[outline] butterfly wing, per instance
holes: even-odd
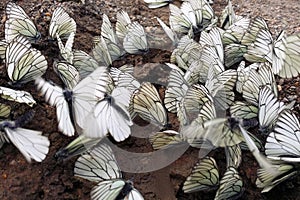
[[[265,152],[267,156],[273,159],[280,160],[285,160],[290,162],[297,161],[299,162],[300,149],[300,145],[299,141],[300,137],[300,124],[295,114],[288,110],[283,110],[280,114],[275,125],[273,132],[271,132],[267,138],[267,141],[265,145]]]
[[[118,165],[116,161],[116,159],[110,146],[104,143],[96,147],[91,151],[84,154],[78,158],[75,164],[74,172],[75,176],[83,178],[88,180],[91,181],[97,182],[106,180],[108,181],[112,179],[118,179],[122,177],[122,175]]]
[[[40,162],[44,160],[49,150],[49,147],[50,143],[47,137],[41,135],[42,133],[43,132],[28,129],[20,128],[11,129],[9,128],[4,128],[4,130],[7,135],[7,136],[12,143],[16,146],[26,159],[30,163],[32,159],[38,162]]]
[[[225,173],[220,182],[220,187],[217,191],[215,196],[215,200],[228,199],[237,199],[242,195],[243,191],[243,183],[242,179],[238,173],[238,171],[233,167],[228,167]]]
[[[216,163],[213,157],[206,157],[202,159],[193,167],[193,169],[191,173],[186,179],[186,180],[183,185],[183,191],[186,193],[191,193],[199,191],[212,189],[217,187],[219,184],[219,171]]]
[[[31,107],[36,104],[36,102],[33,98],[31,94],[26,91],[17,90],[9,89],[11,88],[1,87],[0,85],[0,94],[1,98],[8,100],[17,102],[21,103],[25,103]]]
[[[40,34],[37,29],[35,25],[30,18],[21,7],[15,4],[15,3],[10,2],[7,4],[6,11],[7,19],[5,23],[5,38],[6,42],[10,42],[15,38],[20,35],[24,36],[25,37],[31,41],[35,41],[40,38]]]
[[[147,40],[146,34],[143,27],[137,22],[134,22],[128,25],[128,31],[124,38],[123,45],[125,51],[131,54],[136,54],[146,52],[148,51],[149,47]]]
[[[162,104],[162,102],[156,89],[152,84],[148,82],[143,82],[141,86],[138,91],[136,91],[133,97],[133,107],[135,112],[139,114],[140,117],[147,121],[163,127],[167,124],[167,114],[165,109]]]
[[[70,115],[69,107],[68,103],[65,99],[63,92],[61,88],[50,83],[41,78],[39,78],[35,80],[35,83],[37,87],[37,88],[44,97],[46,101],[47,102],[52,106],[56,106],[56,110],[58,125],[58,129],[64,134],[68,136],[73,136],[75,132]]]
[[[49,30],[49,36],[53,39],[54,39],[56,38],[56,34],[58,34],[60,38],[65,39],[67,39],[72,32],[75,33],[76,31],[76,23],[74,19],[70,17],[68,13],[61,7],[57,7],[54,11],[51,18]]]

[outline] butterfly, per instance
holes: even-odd
[[[265,146],[265,153],[267,157],[275,160],[281,160],[291,162],[300,162],[300,142],[299,144],[300,125],[299,121],[296,115],[290,110],[287,109],[282,111],[279,115],[274,127],[274,130],[268,135],[267,140]]]
[[[259,188],[263,188],[262,193],[267,192],[268,192],[276,186],[282,182],[287,180],[299,174],[299,172],[296,166],[290,163],[280,162],[272,160],[272,168],[276,171],[275,175],[272,170],[271,173],[268,169],[260,168],[257,170],[257,174],[256,185]]]
[[[42,76],[45,73],[48,66],[47,61],[40,51],[31,47],[31,46],[27,39],[21,36],[17,36],[13,41],[9,43],[6,49],[6,53],[5,58],[6,68],[9,78],[12,82],[12,84],[17,85],[23,84],[33,80],[38,77]]]
[[[144,0],[144,2],[148,4],[148,7],[153,9],[155,8],[159,8],[167,5],[173,1],[171,0]]]
[[[101,199],[105,200],[118,199],[143,200],[144,199],[138,190],[133,187],[133,183],[130,181],[124,181],[122,178],[122,174],[112,150],[110,146],[104,143],[102,143],[91,151],[79,157],[75,164],[74,172],[75,176],[86,179],[90,181],[97,182],[97,185],[92,188],[91,195],[91,199]]]
[[[133,98],[133,110],[143,119],[149,122],[157,125],[161,127],[165,127],[167,124],[167,114],[159,95],[155,87],[149,82],[143,82],[138,90],[135,91],[132,98]]]
[[[44,160],[49,150],[50,143],[47,137],[42,136],[42,132],[23,128],[20,128],[34,117],[34,112],[28,112],[18,118],[14,121],[7,121],[9,120],[0,121],[0,144],[6,142],[12,142],[16,146],[26,159],[29,163],[33,160],[40,162]]]
[[[215,198],[215,200],[228,199],[237,199],[242,196],[243,191],[243,182],[238,172],[234,167],[231,166],[227,168],[225,173],[221,180],[220,181],[220,186],[216,193]]]
[[[130,24],[127,27],[128,30],[124,38],[123,42],[123,46],[126,52],[131,54],[135,54],[147,52],[149,49],[149,47],[146,34],[144,28],[138,22],[134,22]]]
[[[63,82],[67,89],[71,89],[75,87],[80,80],[80,75],[77,69],[72,65],[66,62],[60,62],[54,61],[53,64],[53,68],[54,70]]]
[[[75,34],[74,32],[71,32],[68,37],[67,42],[66,40],[65,46],[62,42],[60,38],[59,34],[56,34],[56,37],[58,45],[60,50],[60,54],[63,58],[66,61],[71,64],[73,64],[74,55],[72,50]]]
[[[219,171],[215,160],[211,157],[206,157],[202,159],[193,167],[193,169],[191,173],[186,179],[186,180],[183,185],[183,188],[182,188],[185,193],[189,193],[206,190],[210,190],[218,187],[219,183]]]
[[[36,102],[30,93],[26,91],[16,90],[15,90],[8,88],[0,86],[0,97],[7,100],[14,101],[20,103],[25,103],[31,107],[36,104]]]
[[[54,39],[58,37],[57,36],[58,34],[61,39],[67,39],[71,33],[76,33],[76,23],[74,19],[70,17],[68,13],[61,7],[57,7],[54,11],[51,18],[49,29],[49,34],[50,38]]]
[[[57,118],[58,124],[58,129],[64,134],[68,136],[73,136],[75,131],[72,122],[72,113],[74,116],[74,121],[81,129],[84,125],[86,116],[91,112],[98,100],[103,98],[106,91],[106,87],[108,78],[108,73],[106,67],[99,67],[92,73],[88,76],[82,80],[73,88],[64,90],[58,86],[52,83],[48,82],[41,78],[36,79],[35,82],[37,88],[44,97],[47,102],[52,106],[56,107]],[[72,106],[72,111],[70,114],[69,106]]]
[[[109,132],[117,142],[122,141],[129,137],[131,133],[130,126],[133,125],[130,115],[127,109],[129,105],[131,95],[130,91],[125,88],[121,87],[117,87],[113,89],[112,94],[106,94],[102,100],[98,101],[91,113],[87,115],[84,127],[83,134],[88,137],[95,138],[100,138],[105,136]]]
[[[5,23],[5,41],[9,43],[15,39],[13,38],[15,38],[21,35],[21,36],[26,37],[29,41],[33,42],[37,41],[40,37],[41,35],[39,31],[37,29],[35,25],[30,18],[21,7],[14,3],[10,2],[7,4],[6,11],[7,19]]]

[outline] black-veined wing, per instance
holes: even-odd
[[[107,89],[109,82],[109,78],[110,78],[108,74],[107,68],[103,67],[98,67],[97,69],[88,76],[80,81],[72,90],[72,108],[73,114],[75,117],[75,121],[78,126],[82,128],[84,125],[86,118],[86,117],[91,111],[94,107],[97,101],[104,98],[105,95],[107,91]]]
[[[270,89],[270,88],[266,86],[262,88],[261,88],[259,92],[259,96],[258,107],[259,110],[258,115],[260,130],[264,131],[268,131],[273,129],[272,128],[280,112],[285,109],[285,107],[284,103],[279,101],[275,95]]]
[[[28,82],[33,80],[38,77],[42,76],[45,73],[48,66],[47,61],[40,51],[30,47],[26,41],[25,43],[23,37],[20,36],[16,38],[7,46],[5,58],[6,67],[8,75],[13,84],[20,84]]]
[[[240,145],[239,144],[237,145],[229,146],[225,147],[226,164],[227,168],[231,166],[237,169],[239,167],[242,160],[242,153]]]
[[[54,11],[50,22],[49,32],[49,36],[53,39],[55,39],[57,34],[58,34],[61,39],[65,39],[68,38],[71,33],[76,33],[76,23],[74,19],[70,17],[68,13],[61,7],[57,7]]]
[[[190,36],[183,36],[180,40],[177,46],[173,51],[170,58],[171,63],[177,63],[178,67],[179,67],[185,70],[188,70],[190,65],[194,62],[198,60],[201,55],[201,52],[202,48],[200,44],[194,40],[190,38],[188,37]]]
[[[140,84],[133,75],[125,71],[126,72],[124,72],[117,68],[112,67],[110,70],[110,73],[114,82],[114,85],[117,87],[122,87],[127,89],[132,93],[140,87]]]
[[[204,32],[206,31],[201,32],[201,34],[199,42],[202,46],[207,46],[205,45],[212,47],[214,50],[215,48],[216,53],[218,56],[222,64],[223,62],[224,64],[224,51],[223,44],[221,36],[221,32],[222,30],[216,27],[214,27],[208,32],[210,33]]]
[[[237,199],[242,196],[243,190],[243,181],[235,167],[229,166],[231,167],[228,167],[224,175],[220,181],[220,186],[216,193],[215,198],[215,200],[228,199]]]
[[[26,91],[16,90],[15,90],[8,88],[0,86],[0,97],[7,100],[12,101],[14,101],[20,103],[25,103],[31,107],[36,104],[36,101],[35,101],[30,93]]]
[[[188,33],[192,26],[192,22],[189,20],[188,16],[187,16],[183,13],[181,9],[176,6],[172,4],[169,5],[170,12],[169,23],[172,30],[179,33],[184,34]]]
[[[81,80],[82,79],[86,77],[91,73],[97,68],[100,66],[98,62],[91,56],[86,53],[86,52],[80,50],[76,50],[74,51],[74,55],[73,64],[79,72]]]
[[[66,62],[58,62],[54,61],[53,64],[54,71],[55,71],[63,82],[66,87],[70,90],[76,86],[80,79],[80,76],[78,70],[72,65]]]
[[[8,45],[8,43],[4,40],[0,40],[0,59],[5,60],[5,52]]]
[[[153,123],[162,127],[166,126],[167,124],[167,114],[159,95],[155,87],[149,82],[143,82],[140,87],[135,93],[133,97],[133,108],[136,113],[138,113],[141,118],[151,123]]]
[[[96,138],[100,138],[105,136],[106,134],[110,133],[116,141],[120,142],[128,138],[131,133],[130,126],[133,125],[130,115],[127,109],[130,102],[131,92],[125,88],[121,87],[118,87],[113,90],[111,95],[107,94],[104,98],[97,103],[91,113],[86,117],[86,121],[83,129],[83,134],[88,137]]]
[[[260,63],[257,71],[254,69],[250,69],[248,76],[248,77],[244,82],[244,84],[242,88],[243,97],[244,97],[246,101],[254,105],[258,105],[258,98],[259,92],[261,87],[268,86],[272,91],[276,97],[278,96],[277,85],[274,75],[274,74],[270,65],[266,63],[262,63],[261,65]]]
[[[90,150],[98,144],[102,139],[103,138],[97,139],[93,138],[89,138],[81,134],[67,145],[56,152],[55,157],[59,160],[66,160]]]
[[[178,118],[182,126],[187,125],[193,120],[199,116],[197,115],[203,111],[207,112],[209,112],[205,114],[209,114],[207,119],[212,119],[215,115],[215,108],[210,106],[210,103],[206,104],[207,101],[212,102],[212,99],[209,93],[209,92],[204,86],[195,84],[197,85],[195,85],[190,86],[184,95],[184,96],[178,104],[177,113]],[[203,106],[207,108],[207,110],[203,109],[202,110]]]
[[[87,152],[78,158],[75,164],[74,172],[75,176],[83,178],[92,181],[96,182],[113,179],[118,179],[122,178],[121,170],[120,170],[113,152],[110,146],[104,143],[96,147],[91,150],[93,151]]]
[[[124,55],[124,50],[120,47],[118,38],[115,32],[112,27],[111,23],[107,15],[103,14],[103,20],[101,28],[101,36],[103,37],[110,55],[112,60],[113,61],[118,59],[122,56]],[[97,44],[94,45],[97,46]],[[101,41],[101,38],[100,39]]]
[[[44,97],[46,101],[47,102],[52,106],[56,106],[56,111],[58,126],[59,131],[68,136],[72,136],[75,134],[75,130],[72,123],[72,119],[70,115],[70,112],[68,103],[65,99],[63,91],[61,88],[49,82],[47,82],[43,79],[42,78],[38,78],[34,81],[37,86],[37,88]]]
[[[218,74],[214,74],[215,70],[211,68],[214,66],[209,69],[208,76],[205,86],[209,91],[214,100],[215,105],[219,108],[225,110],[230,107],[229,106],[233,104],[234,98],[235,96],[233,90],[234,87],[237,79],[237,71],[235,70],[227,70],[222,72]]]
[[[276,186],[282,182],[287,180],[295,176],[299,173],[293,164],[290,164],[282,162],[277,163],[273,161],[272,166],[275,171],[276,169],[276,173],[270,172],[270,171],[263,168],[259,168],[257,171],[257,175],[256,186],[259,188],[263,188],[262,193],[267,192],[268,192]]]
[[[106,91],[106,88],[108,77],[107,69],[103,67],[99,67],[93,72],[88,76],[82,80],[71,90],[63,90],[59,87],[51,83],[47,82],[41,78],[36,79],[35,83],[47,102],[52,106],[56,107],[58,126],[59,130],[66,135],[70,136],[74,135],[75,130],[71,121],[73,115],[75,119],[76,125],[82,128],[85,122],[87,116],[91,111],[94,106],[98,100],[103,98]],[[69,103],[72,103],[72,116],[70,117]]]
[[[279,160],[283,160],[291,162],[300,162],[300,141],[299,143],[300,137],[300,124],[298,119],[295,114],[288,110],[283,110],[280,114],[278,118],[273,131],[268,135],[267,140],[265,146],[265,152],[268,157],[274,159]]]
[[[229,44],[233,42],[233,41],[236,43],[240,43],[240,42],[248,29],[250,23],[250,19],[245,17],[241,17],[243,18],[239,19],[234,23],[230,26],[228,28],[223,35],[223,41],[225,44]],[[229,36],[228,34],[229,32]]]
[[[119,42],[116,34],[107,15],[105,14],[103,14],[103,21],[101,27],[101,36],[106,40],[108,40],[116,44],[120,43]]]
[[[92,53],[95,60],[100,64],[108,67],[109,66],[112,64],[112,58],[109,52],[108,47],[103,37],[101,35],[100,40],[97,44],[96,44],[92,50]]]
[[[57,42],[60,50],[60,54],[63,58],[65,60],[72,65],[74,57],[72,49],[74,40],[75,34],[74,32],[71,32],[68,37],[67,42],[66,40],[65,46],[62,42],[60,38],[59,34],[56,34]]]
[[[300,34],[295,34],[297,35],[292,35],[287,37],[286,40],[286,56],[284,60],[284,64],[282,68],[279,72],[278,75],[283,78],[290,78],[298,76],[300,71],[300,65],[299,67],[300,59],[300,50],[299,52],[300,46]]]
[[[29,130],[31,129],[17,128],[13,129],[7,128],[3,128],[6,133],[9,139],[19,150],[24,156],[29,163],[32,159],[38,162],[40,162],[44,160],[49,150],[49,147],[50,143],[47,137],[43,136],[41,131]]]
[[[170,146],[178,144],[184,142],[180,136],[178,132],[171,130],[165,130],[167,131],[159,132],[158,132],[154,134],[149,136],[149,140],[154,150],[158,150],[166,148],[169,148]]]
[[[40,162],[44,160],[49,150],[50,143],[47,137],[43,136],[41,131],[37,131],[28,129],[20,128],[22,126],[32,119],[34,115],[34,112],[28,112],[21,116],[14,121],[0,121],[0,131],[4,132],[5,136],[4,137],[14,144],[24,156],[29,163],[32,160],[36,160],[34,161]]]
[[[239,101],[235,101],[230,107],[230,115],[233,117],[243,119],[249,119],[256,118],[258,114],[258,109],[257,107],[250,104],[246,102]]]
[[[131,21],[129,17],[128,13],[123,10],[122,11],[117,13],[116,31],[116,33],[118,37],[121,40],[119,41],[123,41],[124,38],[128,31],[128,27],[130,23],[131,25]]]
[[[224,52],[225,56],[224,63],[226,67],[230,67],[237,63],[241,62],[244,58],[243,56],[247,51],[247,47],[244,45],[232,43],[225,46],[225,48]]]
[[[213,157],[206,157],[202,159],[193,167],[193,169],[191,173],[186,179],[186,180],[183,185],[183,191],[186,193],[190,193],[204,190],[208,190],[216,188],[219,184],[219,173],[217,165]]]
[[[236,88],[237,92],[242,93],[243,93],[243,86],[246,81],[247,80],[249,79],[249,75],[251,70],[257,70],[259,68],[260,64],[256,63],[254,63],[246,67],[244,66],[246,65],[245,61],[241,61],[237,69],[237,75],[238,75],[236,84]]]
[[[149,47],[146,34],[144,29],[142,25],[141,26],[138,22],[134,22],[128,25],[128,31],[124,38],[123,42],[123,46],[126,52],[130,53],[131,54],[135,54],[147,52],[149,49]]]
[[[220,17],[220,27],[224,29],[226,29],[232,25],[237,21],[238,17],[235,13],[232,5],[231,1],[229,0],[227,6],[224,8]]]
[[[133,183],[130,181],[125,182],[125,181],[121,179],[122,175],[112,150],[107,144],[102,144],[95,148],[89,153],[83,155],[76,161],[74,170],[75,176],[76,176],[92,181],[96,182],[101,181],[91,190],[91,199],[122,199],[127,198],[133,200],[143,200],[143,198],[137,190],[133,188]]]
[[[174,46],[178,43],[178,38],[176,33],[161,20],[160,18],[156,17],[157,20],[163,29],[166,34],[170,39],[172,42]]]
[[[15,4],[15,3],[10,2],[7,4],[6,11],[7,19],[5,23],[5,38],[6,42],[10,42],[15,38],[20,35],[21,35],[34,42],[35,41],[39,39],[41,34],[38,31],[35,25],[30,18],[21,7]]]
[[[8,105],[1,103],[0,104],[0,118],[8,118],[11,112],[11,107]],[[0,140],[1,142],[1,138]]]
[[[188,83],[186,81],[180,71],[173,69],[170,73],[168,80],[167,88],[165,92],[164,104],[168,111],[173,113],[177,112],[178,108],[179,108],[179,104],[184,97],[189,87]]]
[[[167,5],[173,1],[171,0],[144,0],[145,3],[147,3],[149,8],[153,9],[162,7]]]

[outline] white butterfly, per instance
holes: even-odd
[[[153,9],[155,8],[159,8],[167,5],[173,1],[171,0],[144,0],[144,2],[148,4],[148,7]]]
[[[153,123],[159,126],[164,127],[167,125],[167,114],[159,95],[155,87],[149,82],[146,82],[142,83],[139,89],[135,91],[133,98],[133,108],[136,113],[138,113],[141,118],[151,123]]]
[[[30,120],[33,116],[33,112],[29,112],[14,121],[0,121],[0,144],[4,142],[12,142],[16,146],[26,159],[29,163],[33,160],[40,162],[44,160],[49,150],[50,143],[47,137],[41,135],[43,132],[28,129],[20,128],[22,126]]]
[[[219,171],[216,163],[213,157],[206,157],[202,159],[193,167],[193,169],[191,173],[186,179],[186,180],[183,185],[183,188],[182,188],[185,193],[189,193],[216,188],[219,184]]]
[[[117,142],[123,141],[131,135],[130,126],[133,125],[129,112],[127,110],[130,101],[131,93],[130,91],[123,87],[118,87],[113,89],[112,93],[110,95],[108,94],[101,100],[97,103],[92,111],[86,118],[83,133],[85,136],[95,138],[103,138],[106,134],[110,133]]]
[[[21,103],[25,103],[31,107],[36,104],[36,102],[30,93],[26,91],[16,90],[15,90],[8,88],[0,86],[0,97],[4,99]]]
[[[7,4],[6,11],[7,19],[5,23],[5,41],[9,43],[10,42],[15,38],[20,35],[25,37],[29,40],[31,41],[35,41],[39,39],[41,35],[39,31],[37,29],[35,25],[30,18],[21,7],[15,4],[15,3],[10,2]]]
[[[123,46],[126,52],[130,53],[131,54],[135,54],[147,52],[149,49],[149,47],[146,34],[144,29],[142,25],[141,26],[138,22],[134,22],[130,24],[129,24],[127,28],[128,28],[128,31],[125,36],[123,42]]]
[[[19,36],[9,43],[6,49],[5,62],[8,75],[13,84],[22,84],[33,80],[38,77],[42,76],[45,73],[48,66],[47,61],[40,51],[35,49],[31,47],[30,43],[22,36]]]
[[[242,194],[244,191],[243,187],[244,185],[242,179],[239,174],[237,170],[233,167],[231,166],[227,168],[225,173],[221,180],[220,181],[220,186],[216,193],[215,198],[215,200],[228,199],[237,199],[242,196]]]
[[[61,39],[67,39],[71,33],[76,33],[76,23],[74,19],[70,17],[68,13],[61,7],[57,7],[54,11],[50,22],[49,32],[49,36],[53,39],[57,37],[58,34]]]
[[[91,192],[91,199],[99,199],[108,200],[119,199],[138,200],[142,200],[144,199],[140,193],[133,187],[133,183],[130,181],[125,181],[122,179],[122,175],[112,150],[107,144],[103,143],[94,149],[90,152],[79,157],[75,164],[74,172],[75,176],[83,178],[95,182],[99,183],[95,186],[94,186]]]
[[[63,44],[58,33],[56,33],[56,37],[58,45],[60,50],[60,54],[63,58],[66,61],[71,64],[73,64],[73,61],[74,57],[72,49],[74,40],[75,34],[74,32],[71,32],[68,37],[67,41],[66,42],[64,46]]]
[[[63,82],[66,87],[71,90],[71,89],[75,87],[80,80],[80,76],[78,70],[72,65],[66,62],[58,62],[54,61],[53,64],[53,68]]]
[[[281,160],[291,162],[300,162],[300,124],[298,119],[296,115],[289,110],[283,110],[279,115],[277,120],[275,124],[274,130],[268,135],[267,140],[265,146],[265,152],[268,158],[276,160]]]
[[[57,115],[58,127],[59,130],[66,135],[70,136],[74,135],[75,130],[72,123],[72,114],[70,117],[69,102],[72,106],[72,112],[74,119],[75,124],[82,128],[83,128],[86,120],[86,116],[91,112],[95,105],[98,100],[103,98],[106,91],[106,88],[108,77],[107,69],[104,67],[99,67],[92,73],[84,79],[79,82],[72,90],[65,90],[55,85],[48,82],[41,78],[36,79],[35,82],[40,93],[44,96],[46,101],[52,106],[55,106]]]
[[[117,18],[116,27],[116,31],[117,37],[121,40],[119,41],[123,41],[126,34],[127,34],[128,30],[128,25],[132,23],[128,14],[128,13],[123,10],[121,12],[117,12]]]

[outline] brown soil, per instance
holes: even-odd
[[[61,163],[54,158],[55,153],[62,147],[68,144],[73,138],[69,138],[57,132],[57,128],[55,108],[51,107],[45,102],[43,97],[39,96],[32,83],[27,83],[24,89],[32,93],[38,103],[34,108],[36,112],[34,119],[26,127],[43,131],[44,135],[48,136],[51,142],[50,151],[46,159],[41,163],[27,163],[23,157],[13,145],[7,144],[0,151],[0,199],[88,199],[93,183],[73,177],[73,169],[76,158],[71,159]],[[144,26],[157,28],[158,24],[154,17],[158,16],[167,23],[169,14],[168,7],[152,10],[148,9],[142,0],[124,1],[112,0],[108,2],[100,0],[89,0],[85,5],[75,1],[69,1],[61,3],[55,3],[49,0],[42,1],[38,0],[24,1],[20,0],[16,2],[33,18],[42,34],[43,38],[35,47],[43,52],[51,67],[54,58],[58,58],[57,46],[48,42],[46,38],[50,19],[49,15],[58,5],[62,4],[67,11],[77,22],[77,30],[74,47],[90,53],[92,45],[92,37],[100,34],[103,13],[107,14],[113,23],[116,21],[116,12],[123,9],[129,13],[132,20],[137,20]],[[216,191],[195,193],[191,195],[184,194],[181,189],[184,181],[197,161],[198,151],[190,148],[187,152],[172,164],[158,171],[140,174],[124,173],[125,178],[133,180],[137,189],[141,192],[146,199],[213,199]],[[287,29],[289,34],[300,32],[300,4],[298,0],[287,0],[283,2],[279,0],[233,0],[233,4],[237,12],[243,15],[248,15],[252,17],[261,16],[265,18],[270,27],[273,34],[277,35],[282,28]],[[261,194],[259,189],[255,185],[257,164],[250,153],[243,153],[243,161],[239,171],[244,180],[245,190],[242,199],[298,199],[300,195],[300,179],[296,178],[280,185],[267,194]],[[151,50],[149,54],[142,56],[128,56],[114,65],[119,66],[125,63],[130,63],[138,67],[149,62],[168,62],[170,54],[168,51],[156,50]],[[299,111],[299,78],[291,80],[277,80],[282,87],[281,98],[285,101],[297,100],[296,110]],[[131,138],[121,144],[120,147],[137,152],[151,152],[152,148],[147,140]],[[211,153],[216,159],[222,173],[224,172],[225,158],[223,150],[218,150]],[[1,18],[0,31],[0,37],[4,38],[4,12],[7,1],[0,1],[0,14]],[[14,109],[13,115],[17,116],[29,109],[27,106],[11,103]],[[44,77],[57,83],[62,84],[50,66]],[[3,63],[0,66],[0,85],[7,86],[7,79]],[[226,1],[216,0],[214,6],[218,14],[226,5]],[[170,116],[172,126],[176,125],[174,117]],[[174,3],[179,5],[179,0]]]

